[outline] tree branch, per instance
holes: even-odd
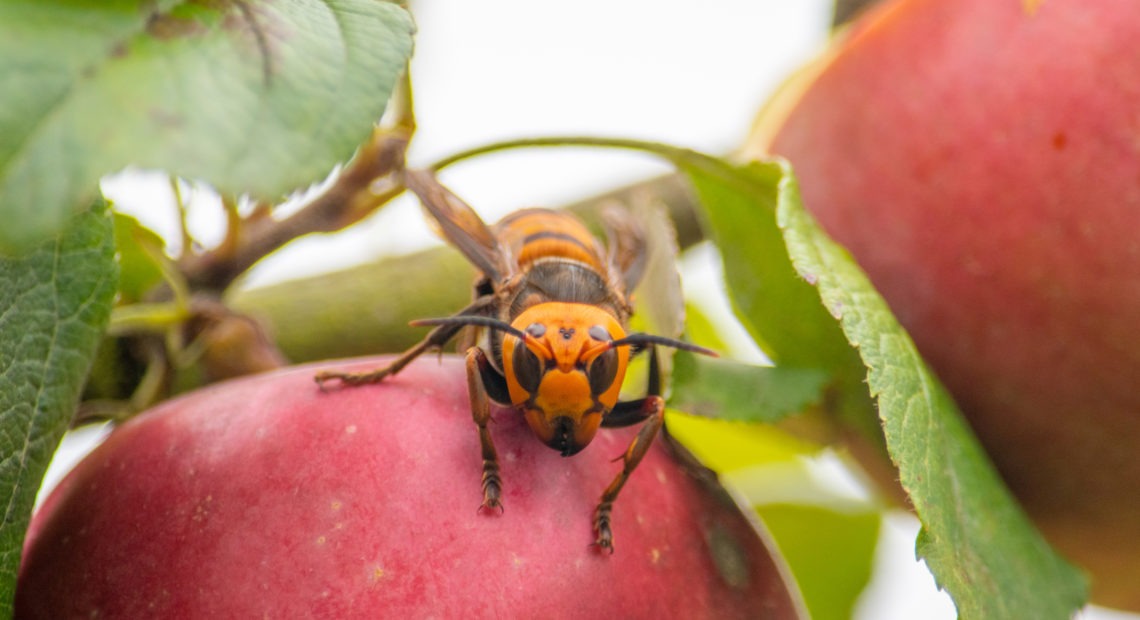
[[[376,129],[370,141],[360,149],[352,161],[329,187],[293,215],[280,220],[272,219],[267,212],[242,221],[240,231],[230,231],[232,242],[200,254],[187,254],[179,262],[179,267],[193,290],[223,291],[238,277],[263,257],[300,236],[314,232],[329,232],[341,229],[363,218],[404,190],[390,178],[401,170],[411,133],[401,127],[396,131]],[[391,184],[377,191],[373,188],[387,179]]]

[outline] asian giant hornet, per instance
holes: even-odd
[[[646,267],[646,243],[640,228],[630,218],[611,213],[607,219],[609,247],[607,251],[579,220],[568,213],[536,208],[514,212],[489,228],[470,207],[424,171],[406,171],[405,182],[437,222],[444,237],[483,273],[475,283],[473,302],[451,317],[416,320],[411,325],[435,327],[426,337],[383,368],[361,373],[319,372],[314,379],[321,385],[333,379],[350,386],[377,382],[397,373],[426,350],[439,349],[466,327],[470,327],[466,360],[469,396],[482,450],[482,509],[502,509],[499,459],[489,430],[490,400],[520,410],[531,429],[545,444],[569,457],[589,444],[599,427],[619,427],[645,423],[623,455],[623,468],[604,491],[592,517],[597,546],[612,551],[611,513],[614,501],[663,425],[664,401],[661,395],[661,375],[655,344],[712,355],[712,351],[674,339],[642,333],[626,333],[632,309],[630,295]],[[619,402],[619,393],[631,356],[646,349],[650,352],[647,397]]]

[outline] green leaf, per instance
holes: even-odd
[[[824,305],[839,318],[844,332],[865,362],[870,393],[877,398],[887,445],[899,469],[900,481],[923,524],[917,547],[918,554],[926,560],[940,586],[950,593],[962,618],[1069,618],[1085,602],[1087,586],[1080,572],[1063,560],[1044,540],[1014,500],[949,395],[918,354],[915,345],[849,254],[824,233],[802,206],[796,182],[785,162],[766,165],[779,173],[778,224],[786,238],[788,252],[798,271],[817,284]]]
[[[119,302],[123,304],[135,303],[143,300],[145,295],[149,290],[162,281],[163,274],[155,255],[162,252],[163,240],[154,232],[142,225],[136,218],[120,213],[113,214],[115,242],[120,265],[119,294]]]
[[[666,418],[666,426],[670,435],[680,441],[706,466],[718,472],[724,473],[773,464],[783,464],[801,457],[817,454],[823,446],[803,440],[773,426],[706,418],[687,414],[670,409]]]
[[[325,176],[336,163],[347,160],[378,119],[411,52],[412,21],[404,8],[377,0],[285,0],[196,2],[169,0],[0,0],[0,222],[0,250],[22,249],[58,229],[68,216],[94,199],[99,177],[129,166],[164,169],[179,176],[204,180],[224,194],[247,194],[270,201]]]
[[[820,304],[818,295],[811,285],[797,274],[786,253],[781,232],[776,227],[751,225],[756,218],[774,218],[777,199],[778,170],[758,166],[735,169],[727,176],[698,162],[682,162],[682,168],[695,189],[708,224],[707,228],[721,255],[732,304],[740,320],[764,352],[779,366],[834,369],[846,367],[857,362],[837,325]]]
[[[872,511],[845,512],[822,507],[792,504],[757,505],[757,511],[777,543],[781,554],[794,576],[813,620],[845,620],[851,617],[856,602],[870,580],[882,516]]]
[[[708,315],[699,303],[687,302],[684,308],[684,333],[687,340],[693,343],[713,350],[722,354],[730,348],[720,328]]]
[[[808,408],[822,403],[824,390],[832,377],[825,370],[760,366],[700,356],[679,350],[674,357],[673,379],[670,406],[694,414],[731,420],[774,423],[789,415],[803,412]]]
[[[107,322],[117,284],[112,225],[102,206],[72,218],[61,235],[19,258],[0,258],[0,498],[7,507],[0,523],[0,617],[10,617],[20,553],[38,487],[52,455],[72,417],[99,338]]]
[[[809,280],[801,275],[788,257],[781,232],[774,224],[781,170],[769,166],[753,165],[734,167],[722,161],[686,151],[675,151],[669,156],[690,180],[702,205],[708,231],[721,254],[729,299],[741,322],[758,345],[778,367],[828,373],[836,399],[830,406],[846,424],[858,429],[872,442],[881,441],[881,433],[872,403],[863,384],[865,372],[858,355],[849,345],[837,322],[820,303],[818,294]]]

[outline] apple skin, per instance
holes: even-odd
[[[16,618],[206,617],[580,618],[621,617],[797,618],[803,605],[751,523],[722,492],[697,481],[657,441],[620,495],[614,509],[615,552],[611,555],[592,546],[591,512],[637,428],[604,431],[578,456],[564,458],[535,439],[517,412],[498,409],[491,430],[501,457],[505,511],[480,512],[480,449],[467,398],[463,360],[421,358],[384,384],[320,391],[312,379],[316,368],[363,370],[386,362],[386,357],[304,366],[222,383],[165,403],[119,427],[61,482],[32,520],[16,594]]]
[[[1140,52],[1140,11],[1133,0],[1044,0],[1032,11],[1016,0],[903,0],[886,2],[868,14],[761,114],[744,156],[782,155],[794,165],[805,204],[829,233],[852,252],[958,402],[1006,481],[1044,533],[1062,552],[1092,571],[1094,600],[1140,610],[1140,401]]]

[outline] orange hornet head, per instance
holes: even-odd
[[[533,306],[520,314],[511,325],[526,337],[504,334],[502,350],[503,368],[512,402],[523,411],[529,426],[542,441],[565,456],[576,454],[592,440],[604,416],[615,406],[629,361],[630,351],[628,346],[614,346],[614,342],[625,337],[625,331],[615,317],[598,307],[578,303],[548,302]]]

